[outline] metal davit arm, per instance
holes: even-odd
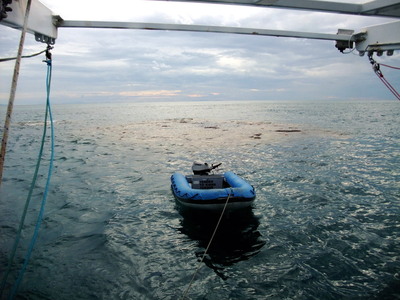
[[[362,4],[356,3],[348,3],[333,1],[309,0],[173,0],[179,2],[186,2],[209,3],[219,4],[242,5],[257,7],[279,8],[284,9],[296,9],[310,11],[356,15],[369,16],[378,16],[385,17],[400,18],[400,1],[396,0],[378,0],[370,1]],[[170,1],[168,0],[156,0],[159,1]]]
[[[0,24],[4,25],[21,30],[23,28],[25,13],[27,6],[28,1],[31,2],[30,7],[30,17],[27,26],[26,30],[30,33],[35,34],[37,40],[42,41],[49,44],[54,44],[55,40],[57,37],[57,28],[54,23],[53,14],[51,10],[37,0],[13,0],[7,7],[12,10],[7,12],[6,16],[0,20]]]

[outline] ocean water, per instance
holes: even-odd
[[[213,102],[129,104],[55,105],[53,109],[56,133],[54,169],[44,218],[36,245],[16,299],[182,299],[195,271],[200,267],[184,299],[400,299],[400,102],[392,101],[311,102]],[[0,271],[3,276],[36,163],[43,126],[44,106],[16,106],[13,116],[3,181],[0,191]],[[231,170],[242,176],[255,187],[257,194],[253,209],[236,214],[229,214],[223,219],[204,261],[200,262],[216,224],[217,217],[213,215],[185,214],[178,210],[170,189],[170,175],[177,170],[189,174],[192,161],[222,162],[221,171]],[[36,220],[45,183],[49,154],[46,146],[43,164],[24,228],[21,242],[5,291],[6,296],[22,263]],[[6,113],[2,106],[1,117]]]

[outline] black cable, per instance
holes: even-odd
[[[47,49],[46,49],[42,51],[40,51],[40,52],[29,55],[22,56],[22,58],[29,58],[37,56],[47,51]],[[12,57],[10,58],[0,58],[0,62],[10,61],[13,60],[17,59],[17,57]]]

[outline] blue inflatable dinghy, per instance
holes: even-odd
[[[233,172],[226,172],[223,174],[208,174],[221,164],[213,165],[194,163],[192,169],[195,175],[184,175],[180,173],[174,173],[171,177],[171,187],[174,195],[177,201],[182,207],[206,210],[219,210],[223,208],[228,199],[227,209],[234,210],[245,208],[251,206],[256,196],[254,188],[247,182]]]

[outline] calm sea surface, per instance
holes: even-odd
[[[54,105],[53,110],[56,134],[54,169],[44,218],[36,245],[17,298],[30,299],[181,299],[197,267],[201,266],[186,296],[192,299],[400,299],[400,102],[393,101],[371,102],[218,102],[74,105]],[[180,214],[170,190],[170,175],[176,171],[190,173],[191,163],[195,161],[222,162],[221,171],[235,171],[256,187],[257,197],[252,210],[224,218],[204,262],[199,263],[217,221],[215,216]],[[3,276],[34,171],[43,127],[44,106],[17,106],[14,111],[3,182],[0,191],[0,272]],[[22,239],[7,285],[6,296],[22,263],[35,224],[46,179],[49,151],[46,146],[43,164],[23,231]],[[4,118],[5,108],[1,106],[0,117]]]

